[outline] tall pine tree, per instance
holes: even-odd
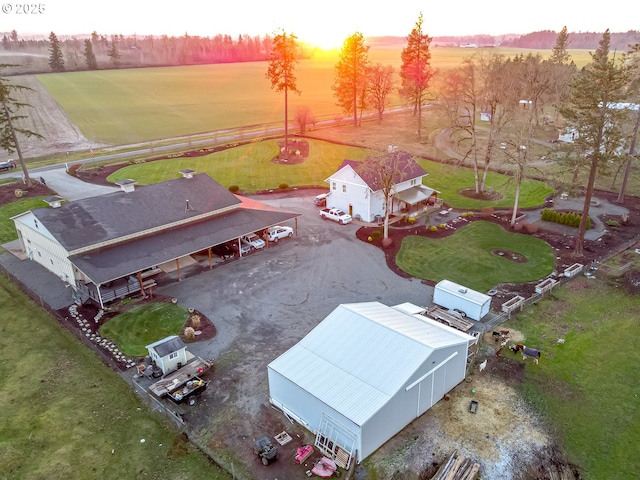
[[[89,70],[97,70],[98,67],[96,57],[93,48],[91,40],[85,38],[84,43],[84,52],[83,52],[85,59],[86,65]]]
[[[610,54],[610,33],[608,28],[603,35],[598,48],[591,56],[591,62],[580,72],[576,75],[571,87],[571,97],[569,103],[560,109],[570,128],[576,129],[578,136],[573,143],[589,169],[589,175],[586,187],[585,199],[578,234],[575,241],[574,252],[576,256],[583,256],[584,240],[591,199],[593,195],[595,182],[598,173],[607,169],[609,160],[616,156],[623,143],[623,125],[627,116],[626,110],[618,107],[625,101],[624,89],[629,79],[629,67]]]
[[[51,32],[49,36],[50,45],[49,50],[50,50],[49,65],[53,72],[61,72],[65,71],[65,66],[64,57],[62,53],[60,43],[55,33]]]
[[[297,88],[297,80],[295,74],[298,50],[297,37],[292,34],[288,34],[282,31],[274,37],[270,55],[268,61],[269,62],[266,77],[271,81],[271,88],[278,92],[284,92],[284,101],[285,99],[284,112],[285,116],[284,123],[284,150],[282,151],[284,158],[288,157],[289,148],[288,141],[288,95],[289,91],[300,94]]]
[[[422,114],[422,106],[426,98],[427,90],[429,87],[434,74],[431,64],[430,44],[433,39],[422,31],[423,21],[423,16],[421,12],[416,23],[407,39],[407,46],[403,48],[401,55],[402,65],[401,64],[400,74],[402,82],[401,95],[412,103],[414,107],[414,112],[417,116],[417,120],[418,142],[421,138]]]
[[[364,45],[364,38],[361,32],[356,32],[345,40],[341,49],[338,62],[335,67],[335,80],[332,88],[337,101],[337,105],[341,107],[345,113],[353,113],[353,118],[354,126],[358,126],[358,95],[365,91],[367,83],[368,62],[368,51],[369,47]]]

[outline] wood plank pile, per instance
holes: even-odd
[[[446,463],[441,466],[431,480],[474,480],[479,476],[480,465],[474,462],[470,459],[458,454],[456,449]]]

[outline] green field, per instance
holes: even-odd
[[[284,122],[284,96],[272,90],[266,76],[267,62],[241,63],[177,67],[110,70],[37,75],[40,81],[64,109],[68,116],[86,137],[97,142],[120,145],[245,126]],[[332,89],[336,57],[300,60],[296,74],[301,95],[290,94],[290,117],[292,121],[297,108],[306,105],[318,119],[335,119],[345,116],[336,105]],[[462,58],[482,51],[456,48],[434,48],[432,63],[437,70],[444,71],[460,63]],[[400,65],[400,48],[371,50],[369,55],[371,63],[391,64],[396,70],[396,78]],[[579,66],[588,58],[587,51],[572,51],[573,58]],[[491,49],[492,52],[514,55],[522,51],[513,49]],[[392,100],[392,105],[402,104],[396,94]]]
[[[638,450],[640,443],[640,374],[637,367],[640,362],[640,323],[638,317],[640,302],[637,295],[625,291],[622,279],[602,279],[599,271],[597,280],[579,278],[554,292],[552,296],[517,315],[517,319],[504,324],[502,328],[519,330],[525,334],[527,344],[543,351],[539,366],[527,363],[525,383],[522,387],[524,395],[544,417],[564,446],[571,461],[583,469],[583,478],[591,480],[637,478],[640,465]],[[558,345],[556,338],[563,338],[566,344]]]
[[[232,477],[213,465],[189,443],[184,441],[178,431],[159,414],[152,411],[117,374],[102,363],[98,357],[26,296],[4,276],[0,276],[0,303],[3,307],[0,322],[0,376],[2,383],[0,390],[0,477],[4,479],[92,480],[97,479],[143,479],[172,480],[195,479],[222,480]]]

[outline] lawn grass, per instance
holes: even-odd
[[[591,280],[580,278],[555,291],[553,296],[524,311],[503,327],[516,329],[524,333],[527,345],[541,349],[542,357],[539,366],[528,364],[523,391],[527,398],[548,420],[564,444],[570,460],[583,468],[585,479],[622,478],[635,478],[640,470],[640,458],[638,447],[640,443],[640,378],[640,323],[637,316],[640,311],[640,298],[625,292],[617,280]],[[565,345],[556,345],[556,338],[565,338]]]
[[[42,200],[47,197],[41,196],[35,196],[33,197],[22,197],[8,204],[2,205],[0,207],[0,244],[1,244],[17,239],[17,234],[14,222],[11,218],[12,217],[34,209],[47,207],[47,204]]]
[[[138,306],[111,319],[99,328],[99,332],[101,336],[109,338],[118,345],[119,349],[127,355],[140,357],[148,354],[146,346],[171,335],[178,335],[188,318],[187,309],[177,304],[162,302],[158,302]]]
[[[206,173],[227,188],[236,184],[243,193],[253,193],[260,190],[276,189],[283,183],[291,187],[300,186],[327,186],[324,180],[334,173],[345,159],[362,160],[372,154],[381,154],[367,149],[317,140],[308,139],[310,155],[303,163],[295,165],[278,164],[270,161],[278,152],[277,140],[264,140],[197,157],[182,157],[166,159],[161,162],[138,163],[122,168],[108,177],[110,182],[131,178],[144,185],[165,181],[179,177],[179,171],[186,168]],[[502,194],[498,200],[482,200],[470,198],[459,193],[461,189],[475,187],[472,169],[421,159],[416,160],[429,174],[424,183],[440,192],[439,196],[451,207],[468,210],[479,210],[487,206],[499,208],[513,208],[515,185],[509,176],[489,171],[486,187]],[[524,180],[521,188],[519,208],[528,208],[543,205],[545,197],[553,192],[553,187],[537,180]]]
[[[0,320],[0,376],[2,383],[0,390],[0,462],[3,479],[118,479],[146,478],[151,479],[197,479],[220,480],[232,477],[215,467],[202,455],[187,443],[179,442],[180,436],[164,417],[150,411],[125,381],[99,361],[97,357],[51,317],[24,295],[15,284],[0,275],[0,302],[2,309]]]
[[[544,277],[553,271],[554,259],[553,250],[546,242],[528,235],[507,232],[499,226],[491,222],[475,221],[458,229],[453,235],[438,239],[414,235],[405,237],[396,258],[397,266],[412,276],[437,282],[447,279],[485,293],[499,283],[519,283],[533,281]],[[493,250],[515,252],[526,257],[527,263],[516,263],[507,255],[501,256],[491,253]]]
[[[505,208],[513,208],[515,197],[515,183],[511,176],[490,171],[487,175],[486,186],[487,190],[499,193],[501,197],[494,200],[484,200],[471,198],[461,194],[460,190],[475,187],[473,168],[455,166],[443,163],[426,160],[418,160],[418,162],[430,175],[424,180],[428,186],[440,192],[439,197],[443,199],[446,204],[454,208],[468,210],[479,210],[484,207]],[[519,200],[519,208],[529,208],[543,205],[545,197],[553,193],[553,187],[541,181],[526,179],[522,182]]]
[[[260,190],[277,189],[282,182],[290,186],[328,186],[324,181],[335,172],[344,159],[361,160],[373,152],[367,149],[309,139],[309,157],[302,163],[295,165],[282,164],[270,162],[278,153],[279,148],[276,140],[258,141],[202,156],[174,158],[156,162],[134,164],[119,170],[107,178],[112,182],[128,178],[136,179],[142,185],[160,182],[179,177],[181,169],[190,168],[200,173],[204,172],[226,187],[237,185],[243,193],[252,193]]]

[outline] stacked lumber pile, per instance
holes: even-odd
[[[480,465],[465,457],[458,454],[456,449],[447,462],[441,466],[431,480],[474,480],[479,476]]]

